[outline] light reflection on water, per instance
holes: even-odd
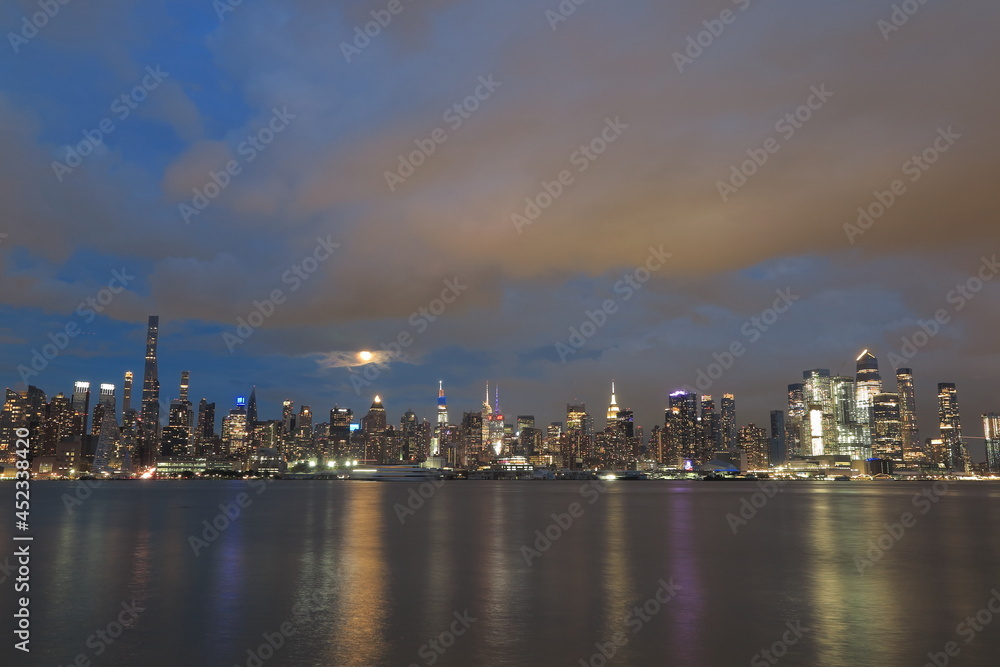
[[[747,665],[756,653],[781,638],[786,621],[799,620],[811,630],[788,653],[787,665],[924,664],[927,653],[956,640],[955,625],[984,606],[1000,579],[1000,495],[992,484],[955,485],[924,515],[912,503],[920,484],[789,484],[734,535],[725,517],[758,488],[744,483],[618,483],[589,505],[578,482],[446,482],[403,524],[393,507],[408,501],[410,485],[343,482],[275,482],[248,507],[197,557],[187,541],[248,486],[242,482],[107,483],[71,513],[62,504],[63,483],[38,483],[33,489],[33,664],[67,664],[82,652],[96,665],[246,665],[247,651],[294,618],[297,632],[263,665],[428,665],[421,647],[448,629],[456,614],[467,610],[478,620],[441,655],[434,665],[576,665],[624,627],[625,614],[654,595],[660,579],[674,578],[682,589],[609,664]],[[146,611],[100,658],[85,645],[86,637],[115,618],[122,602],[136,598]],[[859,575],[854,561],[906,510],[918,520],[876,563]],[[584,513],[529,566],[522,551],[575,501]],[[961,665],[992,664],[1000,645],[1000,619],[968,645],[962,644]],[[4,595],[4,617],[12,601]],[[311,615],[294,617],[304,606]]]

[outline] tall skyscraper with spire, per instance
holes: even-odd
[[[158,330],[159,317],[152,314],[148,319],[141,413],[142,428],[140,457],[138,457],[140,465],[152,465],[158,452],[160,433],[160,410],[157,356]]]
[[[611,382],[611,396],[606,418],[606,427],[614,427],[617,425],[618,417],[618,413],[620,409],[616,398],[615,383],[613,379]]]
[[[447,399],[443,387],[443,381],[439,381],[439,387],[437,401],[437,410],[435,427],[431,438],[430,451],[430,456],[437,456],[441,454],[441,443],[448,425]]]

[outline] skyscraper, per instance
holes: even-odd
[[[124,375],[122,412],[122,424],[127,425],[131,418],[131,401],[133,378],[133,371],[126,371]]]
[[[701,400],[700,435],[702,442],[702,448],[708,452],[713,452],[721,449],[723,440],[719,415],[715,409],[715,403],[712,395],[702,395]]]
[[[766,470],[769,466],[769,440],[764,430],[751,423],[739,430],[738,436],[740,448],[747,454],[747,470]]]
[[[148,318],[145,360],[141,412],[142,431],[141,442],[141,447],[138,464],[150,466],[157,455],[159,446],[160,414],[159,389],[157,358],[158,326],[159,317],[154,315]]]
[[[448,423],[447,401],[445,393],[443,389],[443,381],[439,381],[439,386],[437,402],[437,411],[435,428],[431,440],[431,455],[436,456],[440,455],[441,443],[443,432],[447,429]]]
[[[770,412],[770,437],[769,458],[771,466],[780,466],[787,462],[788,457],[787,453],[785,412],[781,410],[775,410]]]
[[[738,445],[737,434],[735,399],[733,394],[723,394],[721,401],[721,407],[720,426],[722,434],[722,445],[728,451],[732,452],[736,450]]]
[[[830,395],[834,433],[833,440],[825,444],[826,454],[836,454],[850,456],[852,460],[862,460],[871,457],[871,429],[868,423],[860,423],[857,401],[856,378],[849,376],[836,376],[830,378]]]
[[[248,423],[251,427],[258,422],[258,412],[255,385],[253,386],[248,400],[247,409],[247,419]],[[183,388],[183,378],[182,380],[182,390]]]
[[[112,416],[117,429],[117,421],[116,410],[117,408],[115,386],[114,384],[102,383],[100,386],[100,392],[97,405],[94,407],[92,427],[91,435],[100,437],[100,430],[105,423],[103,415],[109,411]]]
[[[401,451],[401,458],[404,460],[415,460],[420,456],[419,435],[419,424],[417,416],[412,410],[408,409],[401,418],[400,425]],[[432,452],[432,455],[437,455],[437,452]]]
[[[376,395],[367,414],[361,419],[361,429],[365,442],[365,459],[369,460],[373,459],[384,463],[385,447],[384,437],[387,426],[386,411],[379,395]]]
[[[806,407],[806,416],[803,432],[803,455],[814,456],[836,453],[836,433],[830,371],[826,369],[813,369],[803,372],[803,397]]]
[[[856,389],[857,421],[863,426],[867,424],[867,429],[862,431],[866,444],[871,443],[874,427],[873,407],[875,395],[883,392],[881,377],[879,371],[877,358],[866,348],[857,358]]]
[[[808,413],[804,397],[804,384],[800,383],[788,384],[788,412],[786,422],[786,441],[788,456],[802,455],[807,441],[803,439]]]
[[[677,391],[670,394],[668,407],[665,413],[665,420],[663,432],[665,456],[669,461],[688,460],[695,462],[702,462],[703,454],[701,447],[701,440],[698,425],[698,398],[697,394],[681,391]]]
[[[962,435],[961,421],[956,387],[954,383],[939,383],[938,387],[940,435],[944,448],[947,466],[958,472],[968,472],[969,460],[968,450]]]
[[[206,398],[203,397],[199,403],[195,441],[198,446],[202,447],[207,443],[213,440],[215,436],[215,403],[208,403]]]
[[[612,379],[611,386],[611,396],[606,418],[606,427],[614,427],[618,419],[619,405],[618,407],[615,391],[615,383]]]
[[[989,472],[1000,473],[1000,413],[992,412],[983,415],[984,425],[984,432],[986,447],[987,463]]]
[[[899,394],[891,393],[878,393],[873,398],[873,415],[874,427],[872,451],[875,457],[901,462],[903,458],[903,448],[900,400]]]
[[[74,435],[82,436],[86,434],[89,415],[90,391],[90,382],[77,381],[74,386],[74,390],[72,398],[72,407],[77,419]]]
[[[903,444],[903,456],[904,462],[911,463],[921,462],[925,459],[925,455],[920,437],[916,419],[915,396],[915,388],[912,369],[908,368],[899,368],[896,375],[897,379],[897,392],[900,398],[901,437]]]

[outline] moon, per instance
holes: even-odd
[[[371,361],[373,357],[373,353],[367,350],[363,350],[358,353],[358,358],[362,361],[366,362]]]

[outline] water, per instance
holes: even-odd
[[[253,486],[241,481],[107,482],[69,512],[62,496],[78,487],[69,483],[35,483],[32,492],[31,655],[15,652],[11,645],[11,577],[3,585],[3,643],[0,664],[70,665],[81,654],[94,665],[400,665],[595,665],[870,665],[923,665],[954,641],[951,665],[997,665],[1000,619],[982,611],[978,630],[958,628],[963,619],[986,608],[1000,580],[1000,485],[956,483],[945,489],[922,483],[789,483],[769,499],[751,482],[615,482],[594,486],[581,482],[452,482],[422,489],[429,497],[415,513],[401,512],[418,485],[368,482],[280,481]],[[199,535],[225,504],[246,504],[215,540],[193,547],[188,536]],[[860,560],[879,537],[889,549],[859,573]],[[740,510],[743,499],[762,505],[747,523],[730,523]],[[109,643],[92,634],[101,628],[116,633],[119,615],[131,625]],[[914,517],[896,538],[883,534],[907,512]],[[9,532],[0,532],[0,562],[12,550]],[[558,538],[528,553],[545,529]],[[266,632],[279,647],[260,649]],[[137,619],[122,610],[135,600]],[[773,649],[772,661],[758,654]]]

